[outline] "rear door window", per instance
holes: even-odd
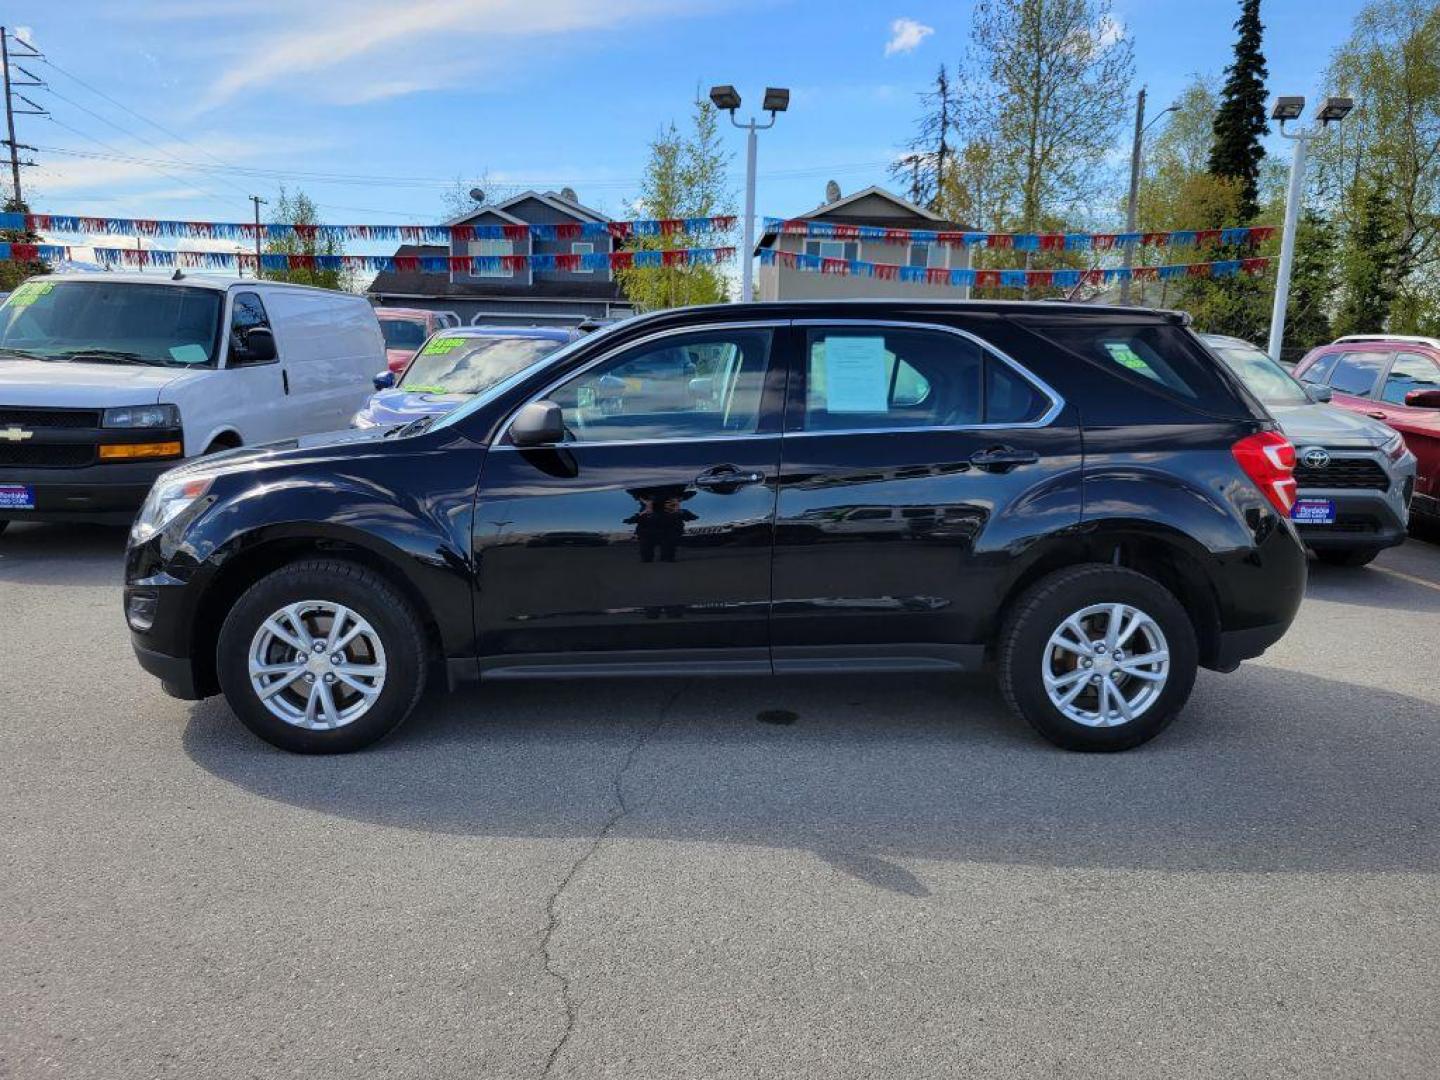
[[[1137,384],[1150,388],[1210,413],[1235,414],[1238,405],[1249,415],[1248,393],[1225,370],[1222,363],[1205,349],[1183,326],[1166,322],[1118,322],[1092,316],[1059,322],[1038,318],[1020,320],[1024,325],[1066,351]]]
[[[1401,352],[1397,354],[1394,364],[1385,381],[1381,396],[1388,402],[1404,405],[1406,393],[1416,390],[1440,389],[1440,366],[1428,357],[1418,354]]]
[[[1390,353],[1362,351],[1345,353],[1341,356],[1330,377],[1329,384],[1335,391],[1357,397],[1371,397],[1381,372],[1389,361]]]

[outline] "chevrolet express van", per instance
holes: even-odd
[[[373,309],[362,296],[283,283],[177,274],[171,279],[129,272],[33,277],[18,287],[0,309],[0,532],[13,520],[129,523],[157,475],[184,459],[346,427],[370,394],[372,376],[386,361],[383,338]]]

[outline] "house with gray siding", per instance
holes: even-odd
[[[588,318],[610,318],[631,314],[634,308],[625,300],[611,270],[536,270],[526,268],[475,274],[454,270],[447,273],[381,272],[366,292],[377,306],[414,307],[455,311],[464,323],[479,325],[575,325]],[[480,207],[444,223],[448,226],[608,223],[609,217],[582,205],[567,188],[564,193],[529,191]],[[453,236],[449,247],[403,245],[395,254],[470,256],[552,254],[579,254],[615,250],[618,242],[607,234],[570,239],[544,239],[533,236],[517,240],[461,239]]]
[[[758,267],[758,300],[900,298],[968,299],[969,289],[955,286],[817,273],[775,263]],[[933,268],[969,268],[971,252],[962,245],[892,243],[876,239],[857,240],[823,239],[768,231],[759,239],[755,255],[767,248],[828,258],[837,258]],[[834,189],[827,192],[827,201],[796,219],[847,225],[939,231],[970,231],[968,226],[948,220],[881,187],[871,186],[844,198]]]

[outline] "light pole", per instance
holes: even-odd
[[[1285,218],[1267,351],[1272,359],[1278,363],[1280,359],[1286,317],[1299,207],[1302,198],[1303,178],[1309,141],[1319,135],[1329,123],[1341,121],[1354,108],[1351,98],[1330,96],[1324,99],[1317,115],[1319,126],[1288,133],[1285,128],[1286,121],[1298,120],[1304,110],[1305,100],[1302,96],[1278,96],[1272,105],[1270,117],[1279,122],[1281,136],[1295,142],[1287,192]]]
[[[1127,207],[1126,232],[1132,233],[1136,231],[1138,206],[1138,191],[1141,161],[1142,140],[1145,132],[1165,115],[1178,109],[1177,105],[1171,105],[1155,116],[1148,125],[1144,123],[1146,89],[1142,87],[1137,95],[1135,130],[1132,149],[1130,181]],[[1121,305],[1130,303],[1131,287],[1130,275],[1122,276],[1121,287]],[[1136,243],[1126,243],[1124,249],[1124,268],[1129,271],[1132,267]]]
[[[715,106],[729,113],[732,125],[747,131],[747,150],[745,204],[743,228],[743,254],[740,261],[742,276],[741,303],[749,303],[753,298],[752,264],[754,240],[756,180],[757,132],[774,126],[778,113],[788,109],[789,89],[767,87],[761,108],[770,113],[769,123],[760,124],[752,117],[747,124],[737,121],[735,114],[741,104],[741,97],[732,85],[713,86],[709,96]]]

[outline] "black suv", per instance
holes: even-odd
[[[972,670],[992,661],[1009,704],[1047,738],[1073,750],[1123,750],[1154,736],[1186,702],[1198,666],[1229,671],[1282,636],[1300,604],[1307,570],[1292,522],[1294,452],[1263,408],[1172,313],[1043,303],[873,301],[697,307],[630,319],[577,340],[442,419],[223,454],[174,469],[158,481],[132,530],[124,604],[139,661],[180,698],[224,693],[243,722],[264,740],[300,752],[353,751],[393,731],[433,681],[662,674],[711,675]]]

